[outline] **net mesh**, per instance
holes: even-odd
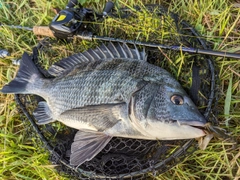
[[[16,95],[15,98],[20,110],[24,115],[23,120],[26,124],[30,136],[39,137],[39,140],[50,153],[49,159],[53,164],[57,164],[57,170],[61,173],[67,174],[72,178],[91,179],[108,178],[112,179],[116,178],[141,179],[151,175],[155,176],[168,170],[180,162],[196,150],[197,145],[195,140],[154,141],[122,138],[113,138],[101,152],[90,161],[84,163],[78,167],[73,167],[69,165],[70,151],[74,136],[77,130],[64,126],[59,123],[54,123],[38,126],[32,114],[41,98],[34,95]],[[181,72],[182,76],[178,76],[178,79],[189,93],[203,115],[216,124],[217,122],[211,114],[215,114],[212,107],[216,100],[215,91],[215,70],[211,59],[205,56],[204,55],[186,55],[184,67]],[[159,17],[172,22],[168,30],[170,31],[174,28],[178,32],[178,36],[170,37],[164,43],[168,45],[175,43],[192,47],[206,49],[208,47],[205,41],[201,39],[196,31],[186,22],[179,19],[175,14],[168,13],[162,6],[146,6],[151,12],[155,12]],[[181,52],[177,52],[172,50],[167,50],[155,48],[146,48],[148,56],[148,62],[163,67],[174,74],[174,70],[168,67],[170,59],[180,56]],[[52,49],[53,45],[58,45],[55,40],[46,39],[38,45],[38,52],[46,53],[49,48]],[[44,68],[40,58],[36,58],[33,52],[33,56],[37,61],[38,68],[48,77],[47,71]],[[126,13],[127,18],[130,17],[129,12],[124,9],[121,10]],[[189,78],[192,83],[188,84]],[[122,34],[123,37],[127,35]]]

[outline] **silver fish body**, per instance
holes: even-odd
[[[28,55],[24,54],[21,62],[20,69],[15,79],[0,90],[4,93],[37,94],[47,101],[40,102],[34,114],[39,124],[45,124],[57,120],[68,126],[75,128],[79,130],[75,137],[74,142],[71,149],[72,153],[70,159],[71,165],[79,165],[86,161],[91,159],[102,150],[112,137],[116,136],[119,137],[159,140],[185,139],[201,137],[205,135],[204,131],[196,127],[203,127],[206,122],[205,118],[200,114],[195,106],[177,81],[165,70],[146,62],[146,54],[143,52],[139,52],[137,48],[131,49],[125,44],[121,45],[119,44],[115,45],[110,43],[108,47],[104,45],[66,58],[50,67],[49,72],[56,77],[52,79],[46,79],[40,74]]]

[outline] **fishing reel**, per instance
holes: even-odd
[[[83,21],[96,21],[96,17],[98,19],[107,17],[109,12],[113,9],[114,3],[112,2],[107,2],[104,9],[102,14],[98,14],[87,8],[83,8],[78,2],[77,0],[70,0],[68,4],[65,9],[60,11],[54,18],[50,24],[49,27],[52,31],[55,37],[62,39],[63,39],[74,36],[75,35],[86,30],[87,28],[87,24],[83,25]]]

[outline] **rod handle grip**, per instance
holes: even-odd
[[[106,3],[103,11],[103,14],[106,15],[113,9],[114,5],[114,3],[110,1]]]
[[[54,34],[53,33],[48,26],[34,26],[33,29],[33,33],[36,35],[40,35],[50,37],[54,37]]]

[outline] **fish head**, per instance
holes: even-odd
[[[140,130],[142,134],[158,139],[162,140],[183,139],[189,139],[201,137],[205,135],[204,128],[205,123],[206,125],[206,120],[186,93],[178,83],[172,84],[156,85],[151,84],[148,88],[146,87],[137,93],[133,98],[135,110],[134,117],[135,126]],[[152,91],[152,93],[148,92]]]

